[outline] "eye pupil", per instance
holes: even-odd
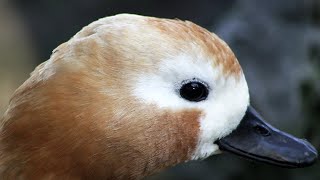
[[[187,100],[197,102],[201,101],[206,99],[208,95],[208,91],[207,87],[203,84],[199,82],[193,81],[195,82],[190,82],[185,84],[181,87],[180,92],[181,97]]]

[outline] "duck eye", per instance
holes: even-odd
[[[182,86],[180,89],[180,93],[181,97],[187,100],[197,102],[201,101],[206,99],[208,95],[208,89],[203,83],[195,81],[191,81],[183,85]]]

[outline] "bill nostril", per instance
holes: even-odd
[[[271,133],[269,132],[271,131],[267,130],[269,129],[261,125],[255,125],[254,128],[255,132],[263,136],[270,136]]]

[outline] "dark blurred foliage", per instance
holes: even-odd
[[[160,17],[185,19],[190,20],[215,32],[231,46],[238,58],[245,72],[250,89],[252,102],[272,124],[298,136],[309,139],[320,151],[320,0],[272,0],[268,1],[252,0],[229,0],[225,1],[217,0],[182,1],[174,0],[142,0],[138,1],[124,0],[71,0],[67,1],[59,0],[11,0],[10,2],[15,8],[16,13],[20,15],[33,42],[38,56],[36,60],[39,63],[49,58],[52,50],[61,43],[66,41],[84,26],[99,18],[120,13],[130,13]],[[190,179],[253,180],[282,180],[286,179],[299,180],[320,180],[320,163],[306,169],[285,169],[247,161],[231,155],[224,154],[222,155],[214,156],[204,161],[193,162],[177,166],[147,179]]]
[[[309,49],[309,52],[310,60],[314,68],[315,72],[314,76],[301,82],[300,90],[303,106],[302,106],[305,113],[306,117],[308,120],[307,127],[304,134],[306,138],[311,140],[317,148],[318,149],[320,149],[320,133],[319,129],[320,125],[320,94],[319,89],[320,83],[319,85],[320,75],[320,44],[316,45],[312,45]],[[319,14],[315,16],[320,22],[320,18]]]

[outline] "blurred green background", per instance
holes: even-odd
[[[255,0],[230,0],[226,1],[216,0],[181,1],[175,0],[71,0],[67,1],[59,0],[0,0],[0,115],[4,112],[11,95],[18,86],[26,79],[37,64],[48,59],[53,49],[60,44],[66,41],[84,26],[98,18],[119,13],[129,13],[186,20],[190,20],[216,33],[229,44],[237,56],[245,72],[250,89],[251,101],[271,124],[296,136],[306,138],[320,151],[320,0],[271,0],[267,1]],[[146,179],[198,179],[205,180],[209,179],[224,180],[265,180],[281,180],[285,179],[300,180],[320,180],[320,163],[306,169],[285,169],[257,163],[250,162],[229,154],[222,154],[203,161],[186,163]]]

